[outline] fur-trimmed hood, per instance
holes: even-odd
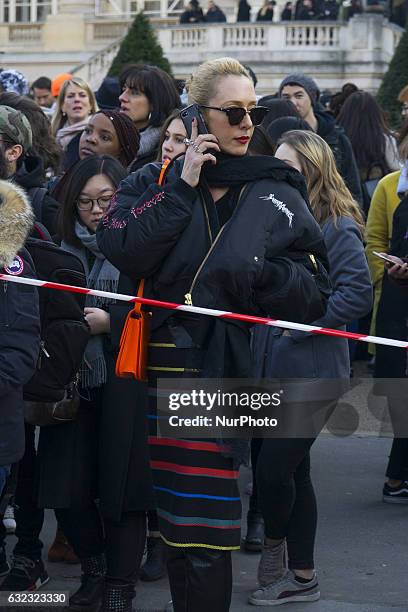
[[[34,222],[34,215],[29,199],[24,190],[12,183],[1,179],[0,184],[0,266],[1,268],[10,264],[18,251],[22,248]]]

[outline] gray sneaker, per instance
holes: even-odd
[[[286,544],[284,539],[279,545],[270,545],[264,544],[262,551],[262,555],[259,563],[257,576],[260,587],[266,586],[280,578],[285,573],[286,567]]]
[[[283,604],[289,602],[300,602],[317,601],[320,597],[320,593],[316,573],[312,580],[308,583],[301,583],[297,581],[293,572],[288,570],[281,578],[270,584],[257,590],[250,595],[248,600],[250,604],[260,606],[271,606]]]

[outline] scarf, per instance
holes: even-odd
[[[119,272],[105,257],[99,249],[96,240],[96,235],[78,221],[76,221],[75,228],[76,235],[81,242],[83,248],[74,246],[63,241],[61,247],[77,256],[83,264],[87,282],[87,287],[104,291],[117,292],[119,277]],[[82,387],[87,388],[99,387],[105,383],[107,378],[107,371],[103,348],[103,334],[91,336],[86,348],[80,372],[80,379]],[[106,309],[107,305],[115,302],[115,300],[88,295],[85,302],[86,306]],[[96,258],[90,270],[87,254],[87,250]]]
[[[271,156],[233,156],[222,153],[216,153],[217,165],[205,164],[203,167],[202,176],[207,184],[211,187],[222,187],[226,186],[231,187],[263,179],[272,179],[278,181],[284,181],[300,192],[301,195],[307,204],[309,203],[305,180],[300,173],[283,162]]]
[[[83,121],[70,125],[67,123],[61,128],[57,131],[56,135],[56,139],[61,148],[65,151],[67,147],[70,142],[78,133],[83,131],[87,124],[90,118],[90,114]]]
[[[161,128],[159,127],[148,126],[148,127],[141,131],[140,132],[140,143],[137,155],[137,158],[140,158],[144,156],[155,152],[158,147],[160,139]]]
[[[397,188],[397,193],[400,199],[403,199],[408,191],[408,159],[405,163],[400,176]]]

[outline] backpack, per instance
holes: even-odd
[[[85,295],[41,287],[39,291],[41,334],[40,352],[36,370],[32,378],[24,387],[24,401],[58,402],[66,396],[66,392],[76,380],[90,334],[89,327],[84,318]],[[38,279],[86,287],[86,280],[81,261],[74,255],[66,251],[53,242],[46,228],[40,224],[36,224],[33,232],[24,245],[33,259]]]
[[[367,173],[367,177],[368,177],[365,181],[361,180],[361,186],[363,198],[363,208],[366,218],[371,204],[372,197],[377,186],[380,180],[390,172],[385,168],[383,163],[379,162],[380,163],[372,163]],[[381,172],[381,176],[373,179],[369,178],[373,168],[379,168]]]

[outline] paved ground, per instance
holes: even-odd
[[[313,471],[319,506],[319,524],[316,556],[321,585],[322,599],[317,603],[285,605],[284,610],[298,612],[309,609],[315,612],[408,612],[407,552],[408,528],[408,506],[394,506],[381,503],[381,492],[384,467],[390,443],[387,439],[354,436],[342,439],[331,436],[323,436],[316,442],[313,452]],[[235,553],[234,558],[234,590],[232,612],[256,609],[246,604],[247,594],[254,587],[258,555]],[[162,610],[169,598],[167,579],[151,584],[140,584],[136,600],[138,612],[154,612]],[[75,589],[79,575],[79,567],[60,564],[49,564],[48,569],[52,579],[47,585],[46,590]],[[53,514],[48,511],[43,536],[46,548],[50,543],[54,533],[55,525]],[[244,470],[242,476],[243,485],[249,480],[249,470]],[[14,536],[9,536],[8,541],[9,547],[13,545]],[[245,494],[242,499],[246,507],[248,499]]]
[[[323,434],[314,445],[312,456],[314,481],[319,505],[319,519],[316,554],[322,597],[318,603],[284,605],[282,609],[289,612],[408,612],[408,506],[393,506],[382,502],[381,492],[385,467],[391,440],[372,435],[376,426],[365,421],[363,425],[364,435],[342,437]],[[234,557],[234,587],[232,612],[256,610],[246,603],[248,594],[254,587],[259,555],[236,553]],[[135,602],[137,612],[160,612],[170,597],[166,578],[156,583],[139,585]],[[60,564],[48,564],[48,570],[52,579],[45,590],[74,590],[78,583],[79,567]],[[53,513],[47,512],[43,536],[46,550],[51,542],[56,529]],[[250,478],[249,470],[244,469],[241,478],[243,488]],[[364,402],[360,384],[359,389],[359,406]],[[8,538],[9,550],[13,545],[14,535]],[[247,496],[243,494],[243,503],[246,510],[248,502]]]

